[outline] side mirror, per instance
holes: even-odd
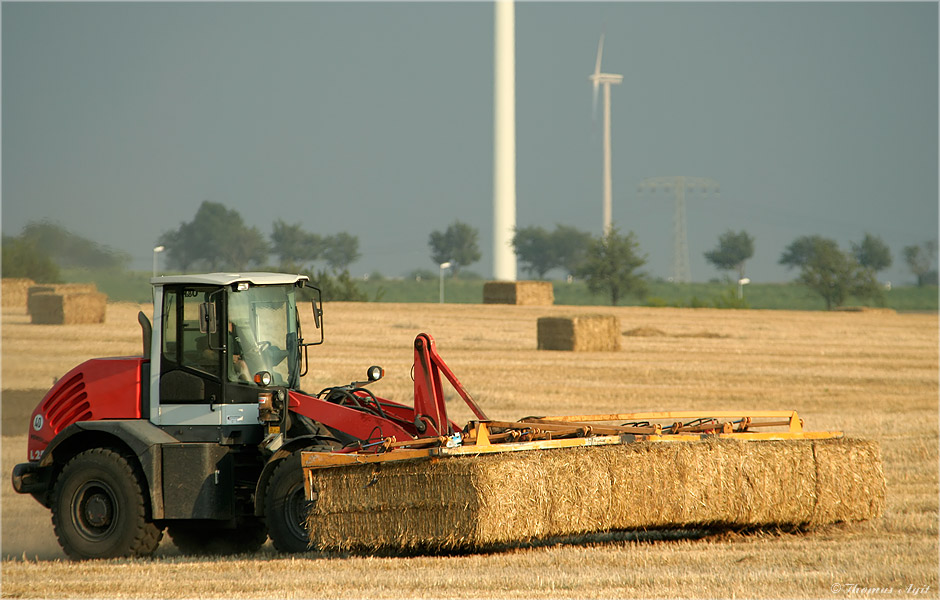
[[[314,321],[316,329],[321,329],[322,308],[316,301],[312,301]]]
[[[199,327],[201,333],[208,333],[215,334],[217,331],[216,307],[214,303],[210,302],[206,302],[199,305]]]
[[[324,340],[323,322],[322,317],[323,313],[322,306],[322,295],[320,289],[305,282],[304,287],[314,292],[315,296],[311,301],[315,327],[320,332],[319,341],[305,343],[304,346],[322,344]]]

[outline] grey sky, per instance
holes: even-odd
[[[50,218],[83,235],[133,254],[136,268],[149,267],[152,247],[161,233],[191,219],[206,198],[233,207],[267,234],[278,218],[318,233],[345,231],[358,235],[363,256],[352,268],[354,276],[378,270],[389,276],[433,266],[427,246],[428,234],[459,219],[480,229],[483,260],[469,269],[491,275],[493,71],[493,7],[491,3],[2,3],[2,230],[15,236],[28,221]],[[664,194],[637,195],[637,184],[645,177],[679,175],[715,178],[721,185],[720,197],[691,195],[686,208],[693,280],[720,276],[701,256],[726,229],[745,229],[756,238],[756,252],[747,269],[754,281],[787,281],[796,275],[776,264],[784,247],[800,235],[817,233],[836,239],[845,249],[871,231],[891,246],[896,265],[881,277],[899,283],[912,281],[901,256],[902,247],[938,237],[938,3],[516,3],[517,141],[517,225],[569,224],[598,235],[601,228],[601,126],[592,117],[590,81],[599,34],[606,32],[603,70],[626,76],[612,91],[614,223],[637,234],[651,275],[669,277],[672,265],[672,200]]]

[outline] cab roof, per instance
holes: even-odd
[[[310,281],[306,275],[265,272],[245,272],[239,273],[223,272],[216,273],[176,275],[154,277],[150,280],[152,285],[159,286],[176,284],[205,285],[222,287],[241,282],[247,282],[253,285],[293,285],[303,281]]]

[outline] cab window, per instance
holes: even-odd
[[[221,359],[220,342],[223,338],[213,322],[209,326],[204,322],[205,306],[214,305],[218,311],[218,294],[213,294],[211,290],[195,288],[183,288],[167,292],[164,301],[164,359],[181,366],[188,367],[218,377],[221,372]]]

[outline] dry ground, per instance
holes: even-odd
[[[292,558],[277,554],[267,545],[258,555],[209,560],[180,556],[166,539],[154,559],[67,563],[54,540],[49,514],[31,498],[13,494],[7,479],[2,488],[2,596],[7,597],[183,598],[326,597],[333,598],[470,597],[863,597],[938,596],[938,323],[937,314],[839,313],[690,309],[538,307],[338,303],[326,305],[326,344],[311,350],[311,372],[302,385],[308,391],[361,378],[369,364],[384,365],[388,376],[371,389],[392,400],[411,400],[412,340],[422,330],[436,337],[439,351],[490,417],[514,420],[528,415],[703,408],[796,409],[811,430],[837,429],[881,442],[888,488],[886,516],[874,522],[831,526],[807,532],[753,532],[652,536],[623,534],[495,552],[447,556],[361,557],[310,554]],[[22,313],[4,313],[2,337],[2,467],[5,474],[25,458],[25,429],[30,411],[53,380],[87,357],[140,353],[140,337],[135,315],[144,305],[112,304],[105,325],[33,326]],[[624,334],[621,352],[573,353],[536,351],[536,321],[539,316],[596,313],[617,314]],[[458,423],[471,418],[454,393],[450,408]]]

